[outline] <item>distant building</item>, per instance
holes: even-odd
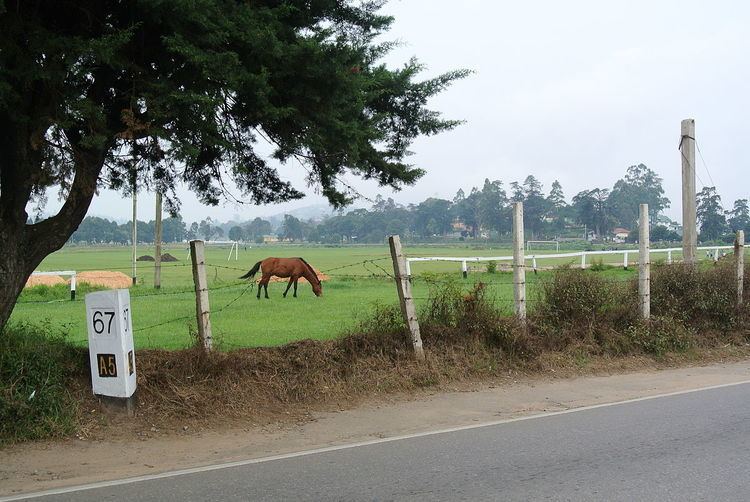
[[[618,228],[613,229],[612,233],[613,237],[612,241],[619,243],[624,243],[629,236],[630,231],[626,229],[618,227]]]

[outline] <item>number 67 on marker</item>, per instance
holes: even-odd
[[[85,300],[93,394],[113,397],[128,398],[135,392],[136,384],[135,359],[132,332],[132,319],[130,306],[129,289],[120,289],[87,294]]]

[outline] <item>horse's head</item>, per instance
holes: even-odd
[[[322,296],[322,283],[318,280],[317,282],[313,282],[312,284],[312,288],[315,295],[319,297]]]

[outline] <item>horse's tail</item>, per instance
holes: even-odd
[[[238,278],[242,279],[253,278],[260,268],[262,261],[259,261],[244,275]]]

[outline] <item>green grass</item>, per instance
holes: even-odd
[[[386,245],[341,247],[264,246],[240,249],[239,260],[227,260],[228,248],[207,247],[208,276],[213,334],[219,346],[225,348],[280,345],[294,340],[335,338],[350,329],[378,303],[396,303],[397,295],[394,282],[385,275],[393,271]],[[195,304],[191,271],[186,248],[182,246],[164,249],[178,258],[180,262],[163,264],[161,290],[153,290],[153,262],[138,262],[138,285],[131,288],[131,305],[136,348],[184,348],[192,343],[191,334],[194,330]],[[96,288],[79,285],[77,301],[71,303],[66,285],[30,288],[22,294],[11,318],[13,322],[43,322],[68,332],[70,343],[86,346],[84,294]],[[302,256],[316,268],[332,276],[324,285],[324,296],[315,298],[308,284],[300,284],[297,298],[281,296],[287,283],[270,283],[268,300],[255,298],[255,287],[236,279],[256,262],[268,256]],[[512,275],[506,271],[490,274],[474,271],[465,282],[460,277],[460,263],[422,262],[412,264],[414,294],[418,307],[426,303],[430,281],[458,280],[468,289],[476,281],[487,281],[489,295],[499,309],[511,313]],[[68,247],[49,256],[38,270],[118,270],[130,276],[130,248]],[[508,249],[474,249],[467,247],[407,246],[405,250],[411,256],[487,256],[512,254]],[[550,272],[541,272],[537,275],[529,272],[527,277],[530,308],[533,308],[534,282]],[[600,272],[618,278],[632,276],[633,270],[625,272],[618,268]],[[153,249],[144,247],[137,254],[153,254]],[[366,260],[378,260],[373,263],[361,263]]]
[[[39,439],[70,434],[75,429],[76,405],[68,390],[70,376],[83,371],[81,352],[66,342],[65,332],[43,323],[37,324],[16,323],[6,329],[0,337],[0,446],[8,442]]]

